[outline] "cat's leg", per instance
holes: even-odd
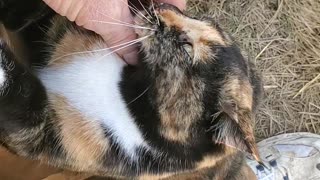
[[[44,129],[46,126],[48,118],[47,107],[47,99],[45,90],[38,78],[29,70],[17,61],[14,55],[5,43],[0,40],[0,144],[6,147],[10,150],[18,154],[26,156],[37,156],[38,151],[44,138]]]

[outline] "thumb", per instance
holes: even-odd
[[[47,5],[59,14],[66,17],[71,21],[75,21],[77,17],[80,13],[80,11],[84,9],[84,5],[86,0],[43,0]]]

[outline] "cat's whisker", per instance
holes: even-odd
[[[148,37],[150,36],[147,36],[140,38],[125,42],[126,43],[122,43],[111,47],[100,49],[88,51],[83,51],[77,52],[66,54],[57,58],[56,58],[50,61],[53,62],[54,62],[65,57],[71,56],[73,55],[86,54],[91,53],[100,52],[108,50],[119,47],[135,42],[140,42],[140,40],[142,40],[147,37]]]
[[[155,16],[157,20],[157,23],[160,27],[160,21],[155,9],[155,5],[153,0],[151,0],[151,5]]]
[[[114,46],[109,48],[104,48],[108,50],[111,49],[118,47],[122,47],[120,46],[124,47],[124,45],[127,45],[140,42],[147,38],[151,36],[152,35],[148,35],[131,41],[129,41],[125,43],[123,43],[119,45]],[[118,50],[117,48],[116,51]]]
[[[136,16],[144,22],[147,22],[149,20],[144,16],[140,14],[142,13],[138,10],[136,10],[131,7],[129,7]]]
[[[119,20],[105,14],[99,11],[97,11],[98,13],[102,15],[115,21],[121,23],[128,25],[136,26],[133,24],[122,21]]]
[[[150,19],[146,17],[131,1],[128,1],[128,5],[130,9],[131,6],[131,9],[137,13],[138,13],[143,16],[146,20],[148,20]],[[139,0],[140,5],[144,8],[144,7],[140,1]],[[151,23],[150,20],[149,22]]]
[[[152,24],[153,24],[146,16],[139,11],[137,7],[136,7],[132,4],[130,5],[129,3],[131,2],[126,2],[123,0],[119,0],[128,6],[133,12],[134,10],[134,12],[139,18],[138,14],[142,16],[143,17],[142,20],[146,20]]]
[[[143,38],[135,39],[137,40],[133,42],[121,47],[110,52],[102,56],[100,59],[102,59],[118,51],[126,48],[133,45],[138,43],[141,42],[147,38],[151,36],[152,35],[148,35],[148,36],[141,37]]]
[[[150,13],[148,11],[144,6],[140,0],[138,0],[138,1],[142,7],[149,16],[150,17],[152,17]],[[151,1],[152,1],[153,0],[151,0]]]
[[[129,105],[136,101],[144,95],[145,95],[150,88],[152,86],[148,86],[143,92],[131,101],[126,105]]]
[[[136,12],[139,12],[138,8],[133,5],[130,1],[127,2],[123,0],[119,0],[122,2],[127,5],[130,9]]]
[[[149,23],[154,24],[152,21],[139,11],[138,10],[139,16],[140,14],[143,18],[143,20],[147,20]]]
[[[145,27],[144,27],[136,25],[132,25],[120,23],[114,22],[101,21],[97,20],[91,20],[89,21],[100,23],[107,24],[116,25],[129,27],[137,29],[145,29],[154,31],[156,30],[151,28]]]
[[[140,13],[142,13],[137,9],[139,8],[136,8],[129,0],[128,5],[128,6],[135,14],[136,15],[140,15],[141,17]],[[120,1],[125,2],[123,0]],[[144,18],[144,17],[143,16],[143,18]]]

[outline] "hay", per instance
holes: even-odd
[[[262,73],[265,87],[265,98],[256,119],[256,136],[260,139],[287,132],[310,131],[308,132],[320,133],[320,17],[320,0],[211,0],[189,0],[189,11],[195,13],[206,14],[215,18],[218,23],[233,35],[241,47],[248,55]]]

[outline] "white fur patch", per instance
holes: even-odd
[[[0,65],[0,87],[1,89],[4,84],[6,80],[6,76],[4,71],[2,67]]]
[[[97,54],[99,53],[88,56],[78,56],[72,58],[72,63],[64,65],[63,67],[55,68],[48,67],[39,71],[40,78],[49,92],[59,94],[63,96],[78,110],[89,119],[95,121],[91,123],[99,123],[103,124],[110,129],[112,135],[115,140],[126,153],[126,154],[134,159],[136,158],[136,149],[139,147],[147,147],[142,135],[129,112],[119,90],[119,83],[121,79],[121,74],[124,66],[125,66],[124,62],[120,60],[118,56],[110,55],[107,57],[103,57],[104,54]]]
[[[2,66],[1,67],[2,61],[1,56],[0,57],[0,91],[2,87],[3,87],[6,80],[6,76],[5,71]],[[0,49],[0,53],[1,55],[1,50]]]

